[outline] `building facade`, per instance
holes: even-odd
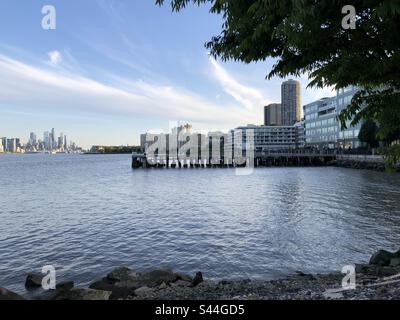
[[[282,105],[277,103],[275,103],[264,107],[264,126],[282,126]]]
[[[309,146],[321,149],[355,149],[362,146],[358,138],[362,123],[355,127],[350,127],[350,123],[347,124],[348,128],[343,132],[338,118],[340,112],[349,106],[354,95],[359,90],[354,87],[339,91],[335,97],[325,98],[319,100],[311,103],[304,106],[305,124],[305,137],[306,145]]]
[[[358,138],[363,122],[360,122],[357,126],[351,127],[350,121],[346,123],[347,129],[343,130],[342,129],[339,122],[338,141],[338,148],[347,149],[355,149],[363,146],[361,142],[360,142]],[[339,90],[337,93],[337,111],[338,115],[351,104],[352,99],[359,89],[355,87],[350,87],[348,88]]]
[[[304,106],[305,122],[306,145],[322,149],[335,149],[337,146],[337,142],[339,127],[337,117],[337,100],[335,96],[331,98],[324,98]]]
[[[253,143],[255,152],[259,153],[284,150],[292,150],[301,147],[301,137],[304,135],[303,130],[303,126],[261,126],[249,125],[247,126],[239,127],[231,131],[227,138],[227,146],[235,149],[244,148],[248,145]],[[250,137],[254,141],[249,141]]]
[[[301,98],[301,86],[300,81],[291,80],[283,82],[281,90],[282,104],[282,126],[293,126],[297,122],[301,121],[302,117]]]

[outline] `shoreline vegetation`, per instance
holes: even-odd
[[[25,286],[30,294],[31,300],[375,300],[379,299],[390,300],[400,300],[400,251],[393,253],[384,250],[380,250],[372,256],[369,264],[363,264],[355,265],[356,275],[356,290],[343,290],[342,283],[345,275],[339,272],[317,275],[306,274],[299,272],[280,280],[264,281],[259,280],[213,281],[203,279],[203,274],[199,271],[194,277],[167,269],[161,269],[143,273],[124,267],[114,269],[103,278],[92,282],[88,288],[75,288],[73,281],[62,282],[57,285],[55,290],[45,291],[41,289],[43,275],[31,273],[27,275]],[[25,300],[26,298],[4,288],[0,288],[0,300]]]

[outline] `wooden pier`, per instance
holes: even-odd
[[[223,158],[215,159],[211,158],[181,159],[165,157],[161,157],[154,159],[148,159],[145,154],[132,154],[132,169],[144,169],[157,168],[161,169],[194,168],[226,168],[251,166],[258,167],[279,167],[302,166],[321,166],[326,165],[335,160],[336,160],[337,155],[333,153],[321,153],[299,152],[275,152],[267,153],[256,153],[253,162],[249,159],[243,159],[238,163],[233,160],[227,160]]]

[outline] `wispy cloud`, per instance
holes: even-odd
[[[146,116],[159,118],[167,120],[184,119],[184,120],[223,125],[232,124],[236,125],[254,117],[251,112],[234,104],[218,104],[203,97],[187,89],[175,86],[167,86],[160,83],[152,83],[134,79],[119,78],[112,74],[104,74],[104,77],[116,80],[112,86],[62,69],[52,69],[30,65],[0,54],[0,102],[15,107],[36,107],[47,108],[55,112],[59,110],[94,112],[105,114],[136,116]]]
[[[57,50],[53,50],[55,51],[48,52],[49,62],[49,63],[53,65],[57,65],[62,62],[62,57],[61,53]]]
[[[210,57],[210,61],[212,65],[213,69],[213,74],[216,79],[220,84],[224,91],[231,96],[247,110],[255,112],[254,111],[261,108],[261,107],[270,103],[271,101],[267,95],[262,91],[240,83],[221,66],[214,58]]]

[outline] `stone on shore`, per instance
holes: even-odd
[[[112,292],[108,291],[97,290],[89,289],[73,289],[69,291],[67,291],[63,294],[58,295],[57,300],[69,300],[96,301],[100,301],[109,300],[111,296]]]
[[[37,289],[38,288],[42,287],[42,281],[44,277],[42,274],[33,273],[29,273],[27,276],[25,284],[25,288],[29,290]]]
[[[168,285],[178,280],[178,276],[170,270],[155,270],[145,273],[139,273],[125,267],[116,269],[110,273],[104,278],[93,283],[89,287],[90,289],[110,291],[112,292],[111,299],[124,299],[135,294],[136,290],[143,287],[154,288],[164,283]]]
[[[127,281],[137,278],[139,274],[133,270],[130,269],[126,267],[120,267],[122,268],[117,268],[112,271],[107,275],[107,279],[118,282]]]
[[[155,291],[153,288],[146,287],[142,287],[140,288],[135,290],[134,292],[135,296],[139,297],[148,297],[153,295]]]
[[[396,266],[385,266],[366,264],[356,264],[356,270],[357,274],[360,274],[368,276],[379,277],[388,277],[396,275],[400,273],[400,266],[394,267]]]
[[[169,284],[178,280],[178,279],[177,275],[172,272],[173,271],[167,269],[163,270],[159,270],[155,270],[147,273],[145,273],[141,276],[141,280],[145,282],[147,286],[151,287],[155,287],[162,284],[163,283]]]
[[[201,283],[203,282],[203,276],[201,272],[198,272],[193,280],[192,285],[193,283],[194,288],[195,287]]]
[[[26,300],[23,297],[9,290],[4,288],[0,288],[0,301],[9,301]]]
[[[390,266],[391,264],[392,259],[399,259],[400,257],[400,252],[393,253],[385,250],[380,250],[374,254],[371,258],[369,264],[373,265],[384,266]]]
[[[187,282],[191,282],[189,283],[193,282],[193,277],[189,275],[181,273],[175,273],[176,276],[178,280],[186,281]]]
[[[399,267],[400,265],[400,257],[396,258],[392,258],[390,264],[391,267]]]
[[[56,291],[68,291],[73,289],[74,287],[74,282],[72,281],[65,281],[63,282],[62,282],[56,285]]]

